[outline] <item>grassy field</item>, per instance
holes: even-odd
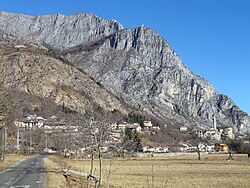
[[[66,180],[63,175],[64,174],[60,173],[60,169],[64,168],[61,165],[60,159],[56,157],[46,157],[44,161],[46,166],[48,182],[48,187],[51,188],[64,188],[68,187],[67,184]]]
[[[5,158],[6,159],[2,162],[0,162],[0,171],[4,170],[5,169],[14,164],[15,164],[20,161],[28,158],[32,156],[15,155],[6,155]]]
[[[234,160],[227,161],[227,155],[223,154],[219,154],[215,155],[202,155],[202,160],[198,161],[196,155],[159,158],[138,158],[123,160],[124,159],[104,160],[104,170],[103,187],[114,187],[129,188],[133,187],[144,188],[181,187],[238,187],[250,187],[250,159],[248,160],[246,155],[234,155]],[[61,168],[68,168],[77,170],[88,173],[90,161],[88,160],[75,160],[63,159],[59,160],[53,156],[45,160],[52,162],[52,167],[56,162],[57,166],[54,170]],[[57,175],[61,177],[56,181],[63,182],[61,186],[50,185],[49,188],[56,187],[80,187],[80,180],[76,178],[72,178],[70,182],[65,183],[65,178],[61,175]],[[97,161],[95,161],[95,174],[98,175]],[[82,183],[83,181],[84,187],[86,187],[86,183],[83,178]]]

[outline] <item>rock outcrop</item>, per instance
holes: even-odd
[[[200,127],[213,125],[214,114],[220,126],[232,126],[237,130],[243,132],[249,131],[250,123],[249,116],[235,105],[231,99],[224,95],[216,92],[212,84],[191,72],[183,63],[178,55],[162,37],[156,32],[143,26],[135,29],[125,29],[117,22],[113,20],[109,21],[104,20],[94,15],[86,14],[80,14],[69,16],[60,15],[44,16],[36,17],[0,12],[0,30],[5,33],[41,44],[56,51],[62,57],[73,63],[75,67],[82,70],[99,82],[108,90],[118,97],[122,99],[135,108],[146,113],[162,119],[170,118],[188,126]]]

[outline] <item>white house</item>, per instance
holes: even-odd
[[[183,126],[181,127],[180,128],[180,132],[187,132],[188,128],[187,130],[187,127]]]
[[[142,127],[137,123],[133,123],[135,124],[128,124],[126,127],[131,130],[141,133],[142,131]]]
[[[224,128],[222,133],[228,138],[230,139],[234,139],[235,137],[234,132],[232,127],[227,127],[229,128]]]

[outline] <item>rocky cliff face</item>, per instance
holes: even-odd
[[[224,126],[232,126],[243,132],[248,131],[250,124],[249,116],[238,108],[231,99],[224,95],[218,94],[210,83],[202,78],[192,73],[182,62],[180,58],[164,39],[157,32],[145,27],[139,27],[135,29],[124,29],[120,24],[115,21],[106,21],[94,15],[85,14],[81,14],[69,16],[58,15],[34,17],[23,15],[18,15],[2,12],[0,15],[0,27],[3,32],[39,43],[50,47],[57,50],[62,57],[74,63],[74,66],[83,70],[89,75],[102,84],[115,95],[123,99],[132,106],[154,116],[162,119],[169,118],[173,119],[189,126],[213,126],[213,116],[216,115],[219,125]]]
[[[79,14],[71,16],[65,16],[60,14],[49,16],[42,16],[34,17],[26,15],[21,15],[3,12],[0,12],[0,30],[18,37],[24,38],[28,40],[42,44],[50,45],[53,47],[65,48],[74,46],[78,44],[89,42],[95,40],[101,39],[101,38],[121,29],[123,28],[119,23],[114,20],[107,21],[100,18],[94,15],[88,14]]]
[[[76,66],[82,68],[96,79],[102,83],[114,93],[125,99],[127,102],[145,112],[163,118],[170,117],[189,125],[200,126],[213,126],[213,116],[216,115],[218,122],[221,126],[233,126],[238,129],[243,124],[242,120],[248,115],[243,112],[227,97],[217,93],[209,82],[191,72],[182,62],[176,53],[163,38],[154,31],[144,27],[140,27],[133,30],[122,30],[106,37],[106,39],[87,46],[94,46],[90,51],[86,50],[86,46],[65,50],[65,57],[76,64]]]

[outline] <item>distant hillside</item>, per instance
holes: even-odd
[[[94,106],[98,106],[107,111],[117,111],[124,115],[129,113],[130,109],[126,103],[119,100],[113,95],[89,77],[84,73],[69,65],[69,62],[58,59],[54,57],[46,50],[44,50],[39,46],[27,41],[1,35],[0,38],[0,76],[2,89],[8,90],[12,96],[16,101],[20,100],[19,108],[25,113],[39,111],[48,115],[47,116],[58,114],[58,111],[63,111],[61,107],[74,111],[79,112],[83,114]],[[46,108],[46,111],[42,112],[42,108]]]

